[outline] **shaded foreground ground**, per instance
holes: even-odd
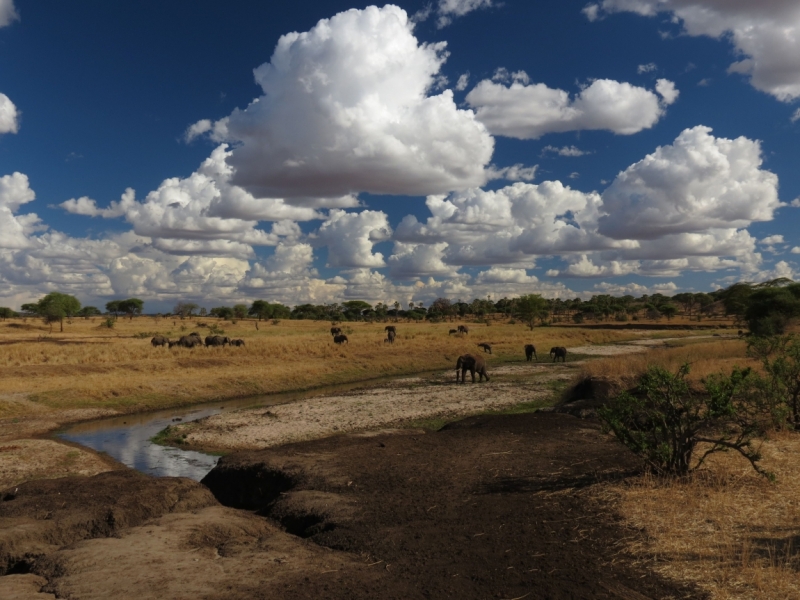
[[[153,479],[128,471],[26,483],[3,494],[0,504],[0,565],[9,576],[0,577],[0,597],[11,597],[11,589],[26,590],[20,597],[45,598],[38,590],[72,598],[525,598],[619,598],[626,599],[699,597],[631,564],[619,542],[641,534],[623,526],[611,506],[596,498],[592,488],[599,483],[622,478],[634,472],[638,462],[600,432],[597,423],[556,413],[529,414],[471,417],[432,434],[416,431],[341,436],[226,456],[204,481],[224,507],[202,485],[182,479]]]

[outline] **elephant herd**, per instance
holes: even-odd
[[[465,354],[459,357],[456,364],[456,382],[465,383],[465,377],[468,370],[471,374],[473,383],[476,382],[476,373],[479,375],[478,382],[482,382],[484,378],[489,382],[489,377],[486,371],[486,363],[484,358],[480,355]],[[566,361],[567,349],[564,347],[553,347],[549,353],[555,363],[559,358],[564,362]],[[533,344],[526,344],[524,347],[527,361],[538,360],[535,348]],[[491,353],[492,344],[483,342],[485,343],[476,344],[486,352]]]
[[[150,340],[153,347],[167,346],[169,349],[175,346],[187,348],[202,347],[223,347],[227,345],[239,347],[245,346],[244,339],[231,339],[230,337],[217,335],[207,336],[204,341],[198,333],[192,333],[188,335],[182,336],[177,340],[171,340],[165,336],[157,335]]]
[[[330,328],[330,333],[333,338],[333,343],[340,345],[345,343],[349,343],[348,337],[342,333],[342,328],[334,326]],[[387,336],[383,342],[393,344],[396,338],[396,326],[392,325],[386,325],[385,330]]]

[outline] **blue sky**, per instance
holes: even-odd
[[[181,1],[127,3],[0,0],[0,304],[15,307],[55,289],[73,294],[89,304],[132,295],[146,299],[148,310],[164,310],[184,299],[210,306],[262,298],[292,304],[361,298],[373,302],[512,296],[535,291],[549,297],[709,290],[738,281],[797,276],[800,241],[796,237],[800,117],[800,4],[779,0],[757,10],[722,0],[614,0],[538,3],[515,0],[443,0],[378,6],[314,0],[283,3]]]

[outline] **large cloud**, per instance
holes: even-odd
[[[730,66],[729,71],[749,75],[753,86],[774,96],[783,101],[790,101],[800,97],[800,4],[795,0],[764,0],[759,2],[750,0],[603,0],[598,4],[589,5],[584,11],[591,20],[598,18],[604,11],[608,13],[628,11],[645,16],[654,16],[661,12],[671,12],[677,20],[681,21],[687,35],[730,39],[742,59]]]
[[[255,77],[265,95],[213,125],[203,122],[190,128],[191,135],[205,130],[236,144],[227,162],[236,169],[231,182],[260,197],[335,197],[359,192],[422,195],[481,185],[487,180],[484,170],[493,153],[493,139],[470,110],[458,110],[449,91],[429,96],[446,56],[444,43],[418,44],[406,13],[394,5],[347,11],[320,22],[307,33],[290,33],[280,38],[270,62],[255,69]]]
[[[4,94],[0,92],[0,134],[13,133],[17,133],[19,128],[18,117],[18,112],[16,107],[12,101]]]
[[[10,25],[13,21],[17,20],[19,16],[15,9],[13,0],[0,0],[0,28]]]
[[[26,248],[30,246],[28,235],[37,229],[40,225],[40,220],[35,214],[19,215],[14,215],[22,205],[35,199],[35,194],[29,185],[28,177],[22,173],[17,172],[0,177],[0,249]]]
[[[629,135],[654,126],[664,113],[665,107],[676,100],[678,93],[673,84],[667,80],[659,80],[655,93],[644,88],[606,79],[595,80],[572,99],[566,91],[550,88],[541,83],[529,84],[527,74],[519,72],[514,74],[514,81],[509,85],[490,80],[483,80],[467,95],[466,100],[477,112],[477,117],[493,134],[522,139],[535,139],[549,133],[585,130],[608,130],[618,134]]]
[[[762,163],[760,143],[743,137],[733,140],[711,136],[711,128],[699,126],[683,131],[672,145],[662,147],[622,172],[603,194],[603,212],[608,213],[599,220],[599,232],[615,239],[652,239],[675,233],[699,232],[714,228],[742,228],[754,221],[770,221],[776,209],[781,206],[777,193],[778,176],[760,168]]]

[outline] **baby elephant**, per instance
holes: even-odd
[[[169,344],[170,340],[164,336],[158,335],[151,339],[151,343],[153,347],[162,346],[166,346]]]
[[[230,341],[230,345],[232,346],[241,347],[245,346],[245,341],[242,339],[234,339]]]
[[[349,343],[347,336],[343,334],[338,334],[340,335],[335,335],[333,339],[334,343],[338,344]]]
[[[526,358],[528,362],[532,361],[534,357],[538,363],[538,359],[534,345],[530,344],[526,344],[524,347],[525,355],[526,353]]]
[[[458,330],[456,329],[450,329],[449,331],[449,335],[457,334],[458,332]]]
[[[556,362],[560,357],[562,360],[562,362],[565,362],[567,353],[567,349],[564,347],[552,347],[550,353],[553,358],[553,362]]]
[[[456,381],[459,382],[459,370],[461,370],[461,384],[465,383],[465,375],[468,370],[471,372],[472,382],[475,383],[475,377],[476,371],[479,375],[479,382],[481,382],[485,376],[487,382],[490,378],[486,372],[486,366],[483,357],[469,354],[465,354],[458,358],[456,366]]]
[[[492,345],[489,343],[484,342],[482,343],[477,344],[477,346],[482,348],[485,352],[489,352],[487,353],[492,354]]]

